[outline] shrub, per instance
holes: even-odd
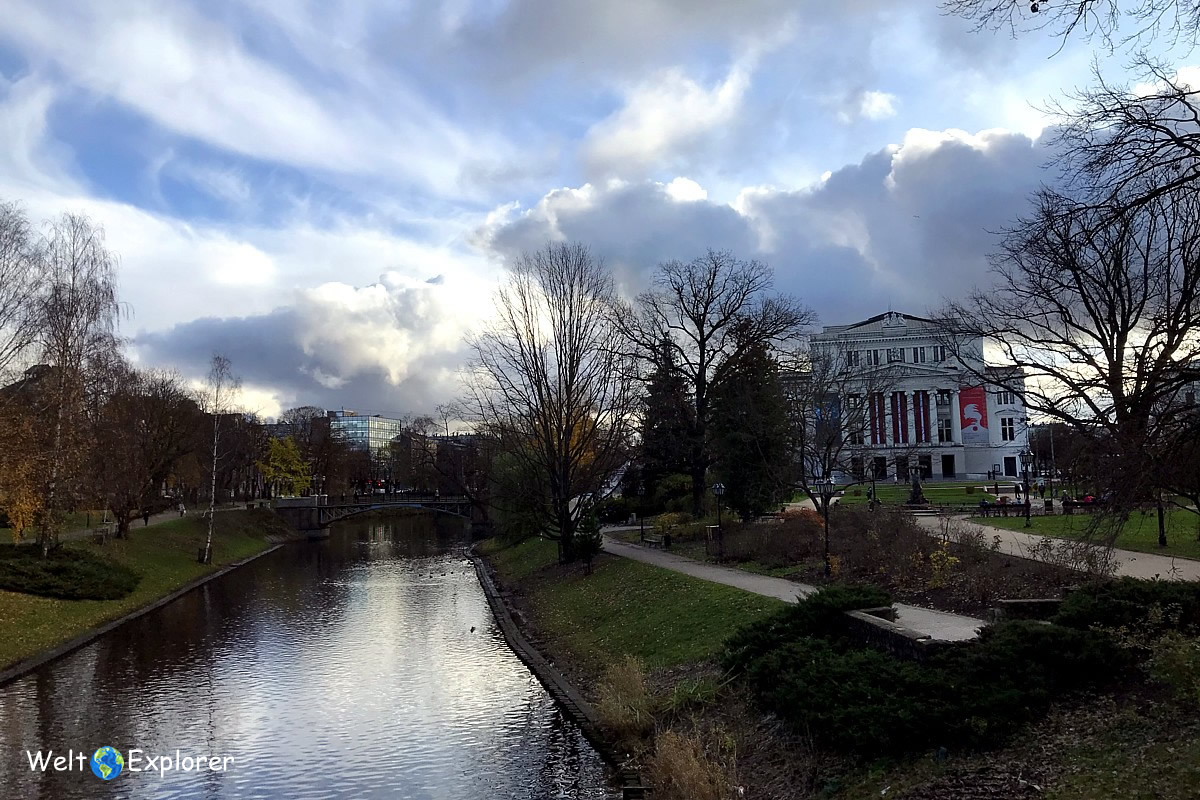
[[[727,558],[740,562],[755,561],[767,567],[780,567],[800,563],[820,553],[822,530],[820,520],[814,522],[810,517],[815,515],[810,511],[807,517],[790,512],[779,522],[743,525],[726,531],[724,535],[724,553]]]
[[[90,599],[99,600],[119,599],[134,591],[141,577],[126,566],[97,557],[85,551],[68,548],[56,548],[44,560],[38,547],[26,545],[0,545],[0,589],[42,596],[72,600]]]
[[[1200,583],[1195,582],[1144,580],[1127,578],[1089,584],[1069,593],[1054,621],[1059,624],[1077,628],[1136,628],[1150,624],[1154,609],[1162,610],[1178,605],[1178,614],[1167,615],[1157,614],[1158,628],[1188,631],[1200,629]]]
[[[673,687],[666,701],[666,711],[677,714],[692,708],[702,707],[710,704],[715,701],[720,691],[726,684],[709,677],[704,678],[686,679],[681,681]]]
[[[882,589],[870,586],[841,585],[827,587],[811,595],[795,605],[784,609],[771,616],[743,628],[726,642],[723,664],[729,669],[742,670],[772,650],[805,637],[816,636],[834,638],[843,632],[842,613],[847,610],[890,606],[892,602],[890,595]]]
[[[647,687],[645,674],[641,661],[628,655],[622,660],[608,666],[597,686],[598,699],[594,707],[602,724],[622,740],[636,740],[653,729],[652,699]]]
[[[915,743],[922,747],[938,727],[942,716],[926,700],[935,696],[934,678],[915,664],[898,660],[879,651],[864,649],[839,650],[826,640],[802,637],[751,661],[744,677],[760,705],[832,749],[875,755],[905,751]]]
[[[634,510],[631,502],[624,497],[611,497],[600,502],[595,509],[600,521],[605,524],[622,524],[627,522]]]
[[[1170,631],[1160,637],[1153,643],[1148,661],[1149,673],[1153,679],[1169,687],[1179,699],[1200,705],[1200,639],[1186,636],[1176,631]]]
[[[1107,633],[1025,621],[1007,622],[985,628],[978,640],[949,647],[922,664],[904,661],[879,651],[858,647],[842,634],[839,617],[844,609],[888,604],[888,597],[879,590],[861,587],[850,591],[826,590],[769,619],[747,627],[730,639],[724,661],[740,672],[757,703],[796,728],[835,749],[866,756],[912,752],[938,745],[977,747],[999,744],[1026,722],[1042,714],[1052,701],[1069,693],[1103,687],[1130,673],[1133,658]]]
[[[666,731],[657,738],[655,751],[648,763],[649,771],[656,790],[655,797],[665,800],[722,800],[730,796],[732,788],[719,764],[709,758],[699,740],[673,731]]]

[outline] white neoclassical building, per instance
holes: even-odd
[[[848,431],[851,455],[844,479],[908,479],[914,468],[931,480],[1020,476],[1022,467],[1020,453],[1028,448],[1028,423],[1020,392],[1001,389],[987,381],[988,376],[1004,377],[1007,387],[1022,386],[1004,367],[986,367],[982,362],[982,341],[961,341],[957,352],[981,354],[969,371],[940,342],[933,321],[893,311],[849,325],[828,326],[810,339],[814,351],[836,352],[853,376],[857,369],[876,378],[863,381],[862,392],[838,399],[841,404],[866,404],[857,417],[862,429]]]

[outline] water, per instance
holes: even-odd
[[[0,690],[0,796],[16,798],[286,798],[373,797],[461,800],[523,798],[606,798],[615,796],[599,756],[504,643],[465,552],[465,535],[452,517],[413,516],[341,524],[328,541],[289,545],[113,632]],[[91,752],[104,744],[117,748],[127,759],[124,773],[107,783],[94,776],[85,762],[82,772],[31,772],[25,751]],[[129,758],[133,747],[149,755],[229,757],[226,771],[131,772]]]

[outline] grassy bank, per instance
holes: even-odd
[[[117,600],[62,600],[0,590],[0,669],[64,642],[92,628],[131,612],[224,565],[256,554],[270,546],[264,537],[271,533],[288,533],[286,525],[270,511],[218,512],[214,534],[214,564],[206,565],[197,564],[197,553],[206,538],[206,523],[198,517],[185,518],[131,531],[127,540],[110,540],[105,546],[89,542],[69,542],[65,547],[87,550],[100,557],[125,565],[141,577],[133,593]]]
[[[1198,536],[1200,516],[1190,511],[1177,509],[1165,513],[1164,524],[1169,545],[1165,548],[1158,547],[1157,514],[1134,512],[1122,527],[1114,542],[1117,548],[1177,557],[1200,558],[1200,540]],[[976,518],[972,520],[980,524],[1061,538],[1090,538],[1103,542],[1111,530],[1102,521],[1100,530],[1095,530],[1098,520],[1092,516],[1082,514],[1031,516],[1031,528],[1026,531],[1024,517]]]
[[[559,567],[555,542],[534,539],[507,548],[494,540],[484,543],[480,552],[492,562],[504,587],[520,594],[527,605],[539,632],[552,649],[570,657],[576,665],[594,674],[625,656],[634,656],[653,669],[704,661],[715,655],[729,636],[741,626],[768,615],[784,605],[779,601],[637,562],[602,554],[595,562],[593,575],[585,576],[580,567]]]

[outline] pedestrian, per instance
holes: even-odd
[[[151,515],[149,510],[144,510],[142,515],[144,522],[144,527],[148,526],[149,520]]]
[[[1044,500],[1046,492],[1046,487],[1044,482],[1039,482],[1038,486],[1038,490],[1040,498]]]
[[[181,517],[185,516],[186,512],[186,509],[183,502],[179,501],[177,508],[180,516]]]
[[[1014,484],[1014,495],[1016,500],[1020,502],[1021,496],[1021,488],[1020,484]]]

